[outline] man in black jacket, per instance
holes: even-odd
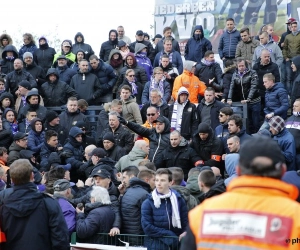
[[[68,131],[64,127],[60,125],[60,119],[58,114],[54,111],[47,111],[46,116],[46,120],[43,126],[45,131],[51,130],[55,131],[58,135],[58,140],[60,144],[64,145],[66,138],[67,140],[68,135]]]
[[[102,140],[103,138],[103,147],[107,154],[107,158],[108,157],[117,162],[122,156],[126,155],[126,153],[125,149],[117,145],[116,144],[113,134],[110,132],[108,132],[104,134]]]
[[[4,203],[1,209],[0,229],[6,234],[6,249],[15,250],[27,248],[28,249],[41,249],[50,250],[54,249],[61,250],[65,250],[69,249],[69,235],[67,226],[65,220],[58,202],[49,196],[42,193],[38,192],[36,186],[33,182],[33,168],[28,160],[22,159],[16,161],[11,165],[10,174],[12,180],[14,184],[13,191],[4,199]]]
[[[92,54],[93,56],[94,52],[91,46],[90,45],[85,43],[85,40],[83,34],[81,32],[77,32],[74,38],[75,43],[74,44],[72,47],[72,52],[75,54],[77,54],[78,50],[83,50],[85,55],[85,59],[89,59]]]
[[[60,80],[67,83],[68,84],[70,84],[72,78],[77,72],[69,68],[68,63],[68,61],[65,55],[59,55],[57,59],[57,65],[56,69],[59,75]]]
[[[116,48],[118,44],[118,34],[116,30],[113,29],[109,31],[109,40],[101,44],[101,46],[99,56],[104,62],[108,61],[109,53],[110,55],[111,50]]]

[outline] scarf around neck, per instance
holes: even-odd
[[[176,100],[173,107],[173,111],[171,119],[171,130],[178,130],[180,132],[181,130],[182,116],[184,108],[187,103],[188,99],[183,103],[181,104],[178,103],[178,100]],[[182,108],[181,108],[178,113],[178,105],[182,105]]]
[[[156,82],[154,77],[152,76],[151,75],[151,80],[149,92],[150,93],[152,89],[158,89],[160,90],[163,95],[164,93],[164,78],[161,79],[158,83]]]

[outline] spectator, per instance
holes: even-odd
[[[33,34],[28,33],[24,33],[26,34],[23,34],[23,41],[24,43],[22,47],[20,48],[19,53],[19,58],[23,58],[23,55],[27,52],[31,52],[33,55],[37,49],[37,45],[36,47],[34,39],[32,35]]]
[[[297,170],[295,165],[296,151],[295,141],[293,136],[285,127],[285,123],[283,119],[279,116],[273,116],[269,121],[270,131],[273,136],[273,140],[275,140],[278,144],[285,159],[286,166],[288,171],[295,170]]]
[[[33,175],[32,174],[33,168],[28,160],[21,159],[23,160],[17,160],[11,167],[10,171],[12,180],[14,184],[13,191],[5,200],[2,207],[1,220],[1,230],[6,234],[6,247],[11,250],[16,250],[22,248],[26,245],[30,249],[51,249],[64,250],[69,248],[69,243],[68,230],[62,213],[58,203],[52,199],[52,198],[37,191],[36,185],[32,183],[33,179]],[[26,230],[26,227],[34,222],[35,226],[30,230]],[[15,226],[12,231],[11,223]],[[28,241],[29,238],[33,240]]]
[[[0,192],[6,189],[7,176],[5,172],[4,168],[0,167]]]
[[[253,215],[258,213],[266,215],[271,214],[279,218],[282,216],[289,219],[296,227],[292,227],[291,232],[286,234],[299,235],[297,214],[300,213],[300,209],[299,204],[294,201],[298,196],[297,188],[284,183],[280,180],[286,169],[284,162],[284,158],[279,147],[276,142],[269,138],[254,138],[241,147],[239,163],[237,169],[239,177],[233,180],[227,188],[227,192],[219,196],[209,199],[192,211],[189,215],[189,229],[181,247],[187,249],[208,248],[222,248],[220,249],[230,248],[234,245],[240,249],[245,248],[282,248],[282,243],[278,240],[270,239],[265,235],[259,238],[254,236],[251,240],[247,238],[248,232],[244,231],[234,227],[229,231],[224,231],[225,237],[214,237],[219,233],[218,228],[207,224],[205,232],[201,229],[205,220],[210,222],[224,218],[224,214],[230,221],[234,220],[241,215],[239,223],[246,224],[251,227],[258,224],[261,218],[257,220]],[[269,206],[271,200],[276,206]],[[247,222],[251,215],[251,225]],[[234,235],[232,230],[239,230]],[[259,192],[259,197],[256,193]]]
[[[200,63],[202,58],[203,58],[205,53],[212,50],[212,46],[210,41],[204,37],[204,34],[202,25],[196,25],[194,29],[193,28],[193,33],[192,37],[188,40],[186,45],[185,48],[185,60],[196,61],[194,62]]]
[[[218,138],[215,135],[211,127],[205,123],[200,123],[197,131],[194,135],[192,139],[191,146],[196,152],[201,159],[196,165],[213,166],[220,168],[221,168],[222,145],[222,141]]]
[[[236,135],[230,135],[227,139],[226,144],[227,142],[227,147],[229,151],[230,154],[234,153],[238,153],[240,149],[240,138]],[[225,155],[225,160],[227,156],[228,155]]]
[[[199,203],[199,198],[201,194],[200,190],[199,189],[198,180],[198,176],[200,172],[200,168],[196,167],[197,168],[191,168],[188,174],[188,178],[186,182],[186,187],[189,191],[190,190],[191,195],[192,195],[196,198],[198,205]]]
[[[61,106],[66,104],[69,97],[78,97],[78,95],[74,89],[70,87],[67,83],[64,82],[59,79],[59,75],[55,69],[51,68],[50,68],[47,73],[46,78],[47,82],[44,83],[41,88],[41,95],[44,97],[45,101],[45,105],[46,107],[57,106]]]
[[[8,34],[4,33],[0,35],[0,56],[2,56],[2,54],[3,50],[7,47],[6,46],[14,44],[13,43],[11,36]]]
[[[188,173],[191,168],[200,164],[201,159],[197,154],[194,149],[190,147],[187,140],[181,136],[180,132],[176,130],[174,130],[174,131],[170,133],[170,141],[168,146],[164,149],[162,153],[163,161],[163,166],[167,168],[169,168],[175,166],[180,168],[183,172],[183,177],[186,181],[188,177]]]
[[[168,117],[169,112],[169,108],[168,104],[164,101],[163,96],[159,89],[153,89],[150,91],[149,98],[150,101],[145,103],[144,104],[141,110],[141,114],[143,122],[145,122],[147,118],[147,109],[151,106],[155,107],[159,113],[159,114],[163,116]]]
[[[123,61],[125,61],[128,54],[129,53],[130,53],[129,45],[125,42],[121,40],[121,41],[118,42],[118,49],[121,54]]]
[[[155,49],[158,43],[162,38],[163,37],[159,34],[156,34],[152,39],[154,49]]]
[[[168,55],[164,54],[161,58],[161,62],[159,65],[159,67],[163,69],[165,79],[170,85],[170,89],[173,90],[174,82],[175,78],[179,75],[178,69],[171,64],[173,63],[171,63]]]
[[[87,203],[85,207],[81,211],[77,206],[76,210],[77,214],[76,228],[76,232],[79,238],[79,241],[90,243],[98,244],[103,243],[104,239],[104,235],[101,234],[109,233],[114,221],[115,217],[114,213],[110,207],[111,203],[110,197],[108,192],[105,188],[101,187],[94,187],[90,195],[90,199],[91,203]],[[86,212],[87,216],[83,213]]]
[[[9,152],[7,164],[9,167],[15,160],[20,159],[20,151],[26,149],[27,147],[28,140],[27,138],[27,134],[20,132],[18,132],[14,135],[13,140],[14,140],[12,144],[11,144],[9,148]]]
[[[16,116],[15,112],[12,109],[8,108],[4,110],[2,121],[2,125],[5,130],[10,131],[11,134],[14,135],[19,131],[18,122],[17,124]]]
[[[63,56],[62,59],[63,57],[66,61],[65,65],[68,67],[72,65],[75,61],[75,55],[76,54],[72,53],[72,44],[71,40],[64,40],[61,45],[61,52],[56,53],[54,57],[53,63],[53,67],[56,67],[58,63],[58,58],[62,56]],[[75,71],[74,73],[76,73]]]
[[[176,100],[178,93],[179,88],[183,86],[187,88],[189,92],[189,99],[191,103],[198,104],[199,102],[199,95],[202,96],[204,95],[204,91],[206,88],[205,84],[198,79],[199,78],[194,75],[195,65],[196,63],[192,61],[185,61],[184,64],[184,72],[175,79],[174,84],[172,95],[173,99]]]
[[[233,154],[226,155],[225,160],[225,168],[227,173],[229,177],[224,180],[226,187],[230,184],[231,181],[237,177],[238,177],[236,170],[236,168],[238,165],[239,159],[240,157],[238,153],[231,153]]]
[[[227,99],[229,91],[232,78],[233,75],[236,70],[236,65],[234,61],[232,60],[227,60],[224,64],[224,73],[222,74],[223,84],[223,91],[222,100],[221,100],[223,103],[227,101]]]
[[[155,185],[156,187],[148,198],[143,202],[141,210],[141,220],[144,233],[148,236],[145,240],[145,246],[149,249],[163,249],[172,248],[178,245],[178,238],[159,238],[162,236],[179,236],[179,241],[182,238],[187,226],[187,207],[183,198],[175,191],[170,188],[172,177],[171,171],[167,169],[160,169],[156,171],[155,180]],[[170,218],[173,218],[171,224]]]
[[[224,63],[228,60],[233,60],[235,57],[236,49],[238,44],[241,39],[240,32],[236,29],[234,19],[230,18],[226,18],[226,26],[224,32],[221,37],[220,40],[218,49],[219,55],[221,59]]]
[[[32,129],[31,125],[31,121],[35,118],[37,118],[37,114],[35,110],[29,109],[27,110],[29,111],[27,111],[25,119],[20,123],[19,124],[18,122],[19,132],[22,132],[28,134],[31,130]]]
[[[124,62],[122,56],[120,52],[120,50],[116,49],[112,49],[109,55],[108,61],[105,62],[110,65],[113,69],[113,71],[116,77],[116,79],[118,79],[120,75],[122,69],[124,65]],[[113,89],[113,93],[116,93],[117,91],[117,87],[119,87],[115,84]]]
[[[174,104],[170,105],[168,118],[171,122],[171,130],[176,130],[180,133],[182,137],[189,141],[194,133],[196,132],[199,122],[199,118],[195,104],[191,103],[188,99],[189,98],[189,94],[188,90],[184,87],[181,87],[178,92],[178,96],[177,99]]]
[[[76,53],[75,51],[75,62],[70,66],[70,70],[71,69],[77,73],[79,70],[79,63],[82,59],[86,59],[85,57],[85,53],[82,49],[78,49]]]
[[[39,48],[37,48],[33,55],[34,61],[36,64],[43,68],[44,72],[47,72],[49,68],[51,68],[53,62],[54,56],[56,53],[55,49],[51,47],[49,47],[48,41],[45,36],[41,36],[39,39]]]
[[[2,112],[3,113],[5,109],[10,108],[10,109],[14,109],[14,99],[13,95],[7,92],[3,92],[0,96],[0,109]],[[1,85],[1,81],[0,83]]]
[[[81,129],[83,133],[82,136],[82,145],[84,150],[87,146],[94,144],[96,144],[96,141],[94,137],[88,135],[90,131],[86,130],[89,128],[87,128],[87,124],[85,122],[81,121],[77,121],[75,125],[77,127]]]
[[[300,63],[300,56],[295,56],[297,57],[292,58],[292,62],[291,67],[292,67],[292,71],[295,72],[296,77],[295,78],[293,84],[291,95],[291,105],[293,105],[294,101],[298,98],[300,98]]]
[[[119,161],[122,156],[126,155],[126,153],[125,149],[117,145],[116,144],[116,140],[115,142],[114,136],[111,132],[107,132],[107,133],[103,135],[103,147],[107,155],[107,157],[111,158],[112,160],[116,162]]]
[[[77,54],[77,51],[82,50],[84,51],[84,58],[88,60],[90,57],[90,56],[94,54],[94,52],[92,48],[89,44],[85,43],[85,39],[82,33],[81,32],[77,32],[74,38],[74,42],[75,42],[72,48],[72,52],[75,54]]]
[[[145,103],[149,101],[149,99],[150,91],[153,89],[159,89],[163,96],[163,99],[167,104],[170,100],[171,94],[170,83],[165,80],[164,75],[162,68],[158,67],[155,67],[153,71],[153,75],[151,78],[151,80],[146,83],[144,88],[143,90],[142,99],[142,103]]]
[[[120,26],[117,27],[118,39],[118,41],[123,41],[127,44],[129,45],[131,42],[130,38],[126,36],[125,35],[124,27],[120,25]]]
[[[2,74],[6,75],[14,70],[14,62],[19,56],[15,46],[11,45],[7,45],[1,54],[1,74]]]
[[[233,114],[233,112],[232,108],[228,107],[224,107],[219,110],[219,119],[220,125],[218,125],[215,129],[215,135],[220,138],[223,138],[229,134],[228,127],[228,121],[229,117]]]
[[[172,43],[172,48],[179,53],[181,53],[178,41],[173,38],[172,35],[172,31],[171,27],[167,26],[163,28],[163,35],[164,37],[159,41],[155,47],[155,55],[157,55],[157,53],[163,51],[164,47],[164,42],[166,39],[170,39]]]
[[[133,146],[133,136],[129,131],[128,129],[122,126],[118,119],[119,113],[118,113],[114,111],[109,113],[109,127],[103,130],[103,131],[99,139],[98,145],[102,144],[104,134],[108,132],[112,132],[117,145],[122,147],[127,151],[125,152],[129,153]]]
[[[148,143],[143,140],[137,140],[134,145],[134,146],[130,152],[119,159],[115,166],[118,172],[123,172],[126,167],[129,166],[139,166],[140,162],[144,161],[147,157],[149,153],[149,143]]]
[[[6,148],[4,147],[0,147],[0,166],[4,171],[5,174],[7,174],[7,172],[9,169],[9,167],[5,165],[7,165],[8,156],[8,152]]]
[[[108,59],[109,55],[111,51],[111,50],[116,48],[118,44],[118,34],[116,30],[114,29],[113,29],[109,31],[109,40],[101,44],[100,52],[99,55],[100,59],[104,61],[105,63]]]
[[[147,46],[141,43],[136,43],[135,48],[135,55],[137,63],[139,66],[144,68],[148,77],[148,79],[149,81],[152,75],[153,71],[152,65],[150,60],[147,56]]]
[[[172,62],[172,65],[178,69],[179,74],[182,74],[183,70],[183,64],[180,52],[176,51],[176,49],[173,49],[172,44],[172,40],[171,38],[167,38],[162,40],[163,42],[163,50],[157,52],[153,64],[154,67],[158,67],[161,63],[161,59],[164,54],[168,55],[169,57],[170,62]]]
[[[93,167],[94,169],[94,165],[91,158],[91,155],[92,151],[97,147],[94,145],[90,145],[86,147],[84,151],[84,156],[86,161],[83,163],[77,171],[77,172],[79,176],[80,180],[85,181],[90,177],[90,172],[91,174]]]
[[[51,130],[55,131],[58,135],[58,137],[59,143],[63,145],[68,136],[68,132],[64,126],[60,125],[60,119],[58,114],[54,111],[47,111],[46,116],[46,120],[43,127],[44,127],[44,131]]]
[[[28,149],[32,151],[37,154],[39,154],[44,143],[45,137],[45,133],[43,130],[42,120],[38,118],[34,118],[30,123],[32,129],[29,131],[28,136]]]
[[[76,75],[77,72],[69,68],[68,64],[68,60],[66,56],[65,55],[61,55],[57,57],[57,65],[56,69],[59,75],[60,80],[70,85],[71,80],[74,75]],[[75,59],[74,60],[75,62]]]
[[[225,107],[225,105],[221,102],[215,99],[215,89],[211,87],[207,87],[204,93],[204,97],[201,101],[197,107],[198,115],[200,123],[205,123],[209,125],[214,130],[219,125],[219,121],[218,117],[220,110],[221,109]]]
[[[15,111],[18,113],[20,109],[26,105],[27,104],[26,99],[27,94],[28,94],[31,89],[31,87],[30,83],[26,80],[23,80],[19,83],[18,88],[18,96],[15,103]],[[42,97],[41,100],[42,104],[43,103],[42,101]]]

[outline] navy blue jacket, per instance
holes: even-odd
[[[215,129],[215,136],[219,138],[223,138],[229,134],[228,127],[228,123],[226,123],[218,125]]]
[[[236,48],[238,43],[241,39],[240,34],[240,32],[234,28],[234,30],[229,33],[226,29],[220,38],[218,50],[220,58],[222,59],[223,57],[228,58],[235,58]]]
[[[168,103],[171,97],[171,93],[172,91],[170,87],[170,83],[168,81],[164,80],[163,83],[163,88],[164,92],[161,94],[163,94],[163,98],[162,99],[167,103]],[[151,81],[148,81],[145,85],[143,90],[142,97],[142,104],[144,104],[150,101],[150,91]],[[151,79],[152,81],[152,76]]]
[[[22,58],[23,60],[23,56],[25,52],[31,52],[34,56],[35,51],[37,50],[37,46],[32,42],[26,45],[25,44],[20,48],[19,53],[19,58]]]
[[[186,230],[188,222],[187,210],[187,206],[185,201],[175,190],[171,190],[176,194],[178,203],[178,207],[180,215],[181,221],[181,229],[172,227],[172,208],[170,198],[161,199],[161,204],[159,208],[156,208],[151,194],[149,195],[147,199],[143,202],[141,211],[142,219],[142,227],[146,235],[150,237],[145,238],[145,246],[149,250],[158,250],[156,249],[165,250],[172,249],[178,245],[178,239],[174,238],[163,238],[160,236],[178,236]]]
[[[48,69],[51,68],[53,62],[54,56],[56,53],[56,52],[53,47],[49,47],[48,43],[46,43],[44,44],[39,46],[39,47],[35,52],[33,56],[36,63],[44,69],[45,73],[47,73]]]
[[[284,119],[288,118],[287,117],[287,111],[289,107],[288,94],[282,83],[276,83],[271,89],[267,89],[266,91],[265,98],[265,103],[264,114],[268,114],[273,112],[275,116],[280,116]]]
[[[186,45],[185,48],[185,60],[189,60],[194,61],[198,63],[200,63],[202,58],[203,58],[206,51],[208,51],[212,50],[212,45],[210,41],[204,37],[204,33],[202,25],[196,25],[193,31],[193,36],[188,40]],[[196,39],[194,32],[197,30],[201,30],[200,39],[198,39],[200,40]]]
[[[70,84],[72,77],[77,73],[76,71],[71,69],[66,65],[62,67],[58,67],[56,68],[59,75],[59,80],[68,83],[66,84]]]
[[[30,130],[28,136],[28,149],[36,153],[40,153],[40,151],[45,139],[45,132],[43,131],[40,133],[35,132],[34,130]]]
[[[179,52],[173,50],[171,53],[173,53],[172,56],[172,65],[178,69],[179,74],[182,74],[183,72],[183,64],[181,56]],[[153,65],[153,67],[159,67],[159,66],[161,63],[160,59],[163,54],[167,54],[166,52],[162,51],[158,53],[157,53],[154,60]],[[168,55],[170,54],[169,52]]]
[[[247,134],[245,128],[242,128],[239,133],[233,134],[239,137],[240,139],[240,145],[241,145],[246,141],[251,138],[251,135]],[[228,134],[227,136],[223,137],[223,142],[224,152],[227,154],[231,153],[230,152],[227,145],[227,141],[228,137],[232,134]]]
[[[40,170],[41,172],[45,171],[46,172],[50,170],[50,166],[48,162],[49,157],[52,152],[57,152],[59,154],[62,152],[58,151],[57,147],[55,148],[51,147],[45,140],[43,144],[41,147],[40,155],[41,159],[40,165],[41,169]],[[57,146],[60,147],[60,145]]]

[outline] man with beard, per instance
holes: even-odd
[[[82,49],[78,49],[75,54],[76,58],[74,63],[70,66],[70,70],[71,69],[77,73],[79,70],[79,63],[82,59],[86,59],[85,56],[85,54],[83,50]]]
[[[67,57],[64,55],[60,55],[57,59],[57,65],[56,69],[59,75],[60,80],[67,83],[69,85],[72,78],[77,72],[69,68],[68,63]],[[75,59],[74,60],[75,62]]]
[[[74,89],[70,87],[67,83],[64,82],[59,79],[59,75],[56,70],[57,69],[51,68],[50,68],[47,73],[46,78],[47,82],[44,83],[41,88],[41,94],[44,98],[44,102],[46,107],[61,106],[66,104],[69,97],[78,97],[78,95]]]
[[[109,40],[103,43],[102,44],[100,50],[99,57],[105,62],[107,61],[111,50],[116,48],[118,44],[118,34],[116,30],[113,29],[109,31]]]
[[[54,111],[47,111],[46,116],[46,120],[43,126],[45,131],[51,130],[55,131],[58,135],[58,139],[59,143],[64,144],[66,139],[67,139],[68,133],[68,131],[64,127],[60,125],[60,119],[58,114]]]
[[[23,55],[27,52],[31,52],[33,55],[37,48],[35,44],[34,38],[33,38],[32,34],[28,33],[24,33],[26,34],[23,34],[23,41],[24,43],[22,47],[20,48],[19,53],[19,58],[23,58]]]
[[[107,157],[111,158],[112,160],[117,162],[122,156],[126,155],[126,153],[125,149],[117,145],[114,138],[113,134],[110,132],[108,132],[104,134],[102,140],[103,138],[103,147],[107,154]]]
[[[172,36],[172,31],[171,27],[167,26],[168,27],[164,27],[163,31],[163,35],[164,37],[159,41],[155,47],[155,55],[159,52],[163,50],[164,48],[164,40],[167,39],[171,39],[172,44],[172,48],[179,53],[180,53],[180,48],[177,40],[175,40]]]
[[[89,59],[90,56],[94,54],[94,52],[91,46],[90,45],[85,43],[85,40],[83,34],[81,32],[77,32],[74,38],[75,43],[72,48],[72,52],[77,54],[78,51],[81,50],[84,52],[84,57],[85,59]]]
[[[125,43],[129,45],[130,43],[131,45],[131,41],[129,37],[125,36],[125,34],[124,27],[120,25],[120,26],[117,27],[118,37],[118,41],[122,41],[121,40],[125,42]]]

